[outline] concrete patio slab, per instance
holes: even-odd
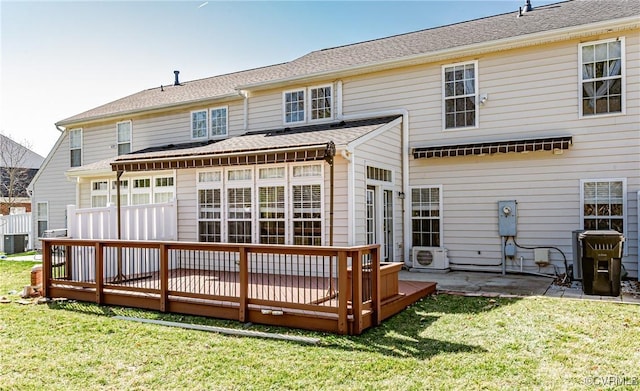
[[[476,293],[482,296],[491,296],[491,294],[524,296],[539,295],[544,295],[549,288],[554,279],[550,277],[537,276],[520,274],[509,274],[503,275],[499,273],[459,271],[452,271],[447,273],[412,272],[404,270],[399,273],[399,280],[427,281],[436,282],[438,291]]]
[[[554,278],[535,275],[517,274],[506,274],[486,272],[452,271],[447,273],[411,272],[403,269],[399,274],[399,279],[409,281],[422,281],[437,282],[437,292],[477,297],[542,296],[571,299],[617,302],[640,305],[640,294],[623,289],[622,295],[616,297],[584,294],[581,283],[573,282],[572,286],[553,285]]]

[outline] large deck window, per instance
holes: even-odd
[[[198,204],[198,240],[240,243],[323,245],[323,172],[321,164],[297,164],[264,165],[251,167],[235,167],[216,170],[198,171],[197,176]]]

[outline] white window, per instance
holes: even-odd
[[[147,204],[151,203],[151,178],[140,178],[138,179],[132,179],[131,200],[131,205],[136,205]]]
[[[293,244],[298,245],[313,245],[317,246],[322,244],[322,196],[320,184],[310,184],[306,185],[292,185],[292,206],[293,212],[292,216],[293,224]]]
[[[191,130],[192,138],[194,139],[207,137],[208,130],[207,129],[207,110],[200,110],[191,112]]]
[[[196,174],[196,183],[198,195],[198,240],[237,243],[323,245],[323,172],[321,164],[282,164],[251,167],[232,167],[218,170],[200,171]]]
[[[442,216],[441,212],[442,210],[441,189],[440,185],[435,187],[412,188],[411,199],[412,231],[412,246],[430,246],[437,247],[441,246],[441,232],[442,226],[441,222]]]
[[[331,86],[321,86],[323,87],[310,88],[310,108],[311,120],[329,119],[332,118],[332,101]]]
[[[241,187],[239,188],[231,188],[227,189],[227,231],[229,243],[252,243],[252,187]]]
[[[473,127],[477,126],[478,110],[477,103],[477,62],[455,64],[443,67],[443,81],[444,113],[443,124],[445,129]]]
[[[584,230],[614,230],[624,234],[625,230],[626,190],[626,179],[604,179],[602,180],[581,180],[582,223]]]
[[[128,206],[129,180],[124,180],[120,179],[120,196],[121,206]],[[111,183],[110,202],[115,205],[117,205],[117,181],[113,180]]]
[[[318,86],[283,92],[283,115],[285,124],[292,124],[325,120],[333,118],[333,106],[332,85],[327,85],[323,86]]]
[[[580,84],[580,114],[584,116],[624,112],[624,38],[615,39],[579,44],[579,63],[581,71]]]
[[[40,238],[44,237],[44,233],[48,228],[48,218],[49,220],[48,211],[48,202],[37,202],[36,205],[37,235]]]
[[[213,138],[225,137],[228,133],[228,124],[227,107],[220,107],[218,108],[214,108],[210,110],[210,137]]]
[[[174,179],[171,175],[170,177],[156,177],[154,183],[153,193],[154,203],[163,203],[170,202],[174,197],[175,190],[174,183]]]
[[[305,121],[305,90],[298,90],[294,91],[284,92],[284,123],[296,123]]]
[[[207,171],[198,173],[197,181],[198,197],[198,240],[201,242],[222,242],[222,201],[221,197],[222,185],[222,171]]]
[[[108,202],[109,196],[109,180],[100,180],[98,181],[91,181],[91,207],[94,208],[102,207],[106,207]]]
[[[131,152],[131,141],[132,125],[131,121],[126,121],[117,123],[117,150],[119,155],[127,154]]]
[[[70,160],[70,167],[78,167],[82,165],[82,129],[71,129],[69,132],[69,138]]]
[[[226,137],[228,134],[228,111],[227,107],[218,107],[205,110],[191,111],[191,135],[192,139],[217,138]]]
[[[286,236],[285,223],[285,185],[280,186],[260,186],[258,189],[258,209],[259,231],[259,240],[261,244],[285,244]]]

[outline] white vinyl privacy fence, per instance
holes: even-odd
[[[127,206],[121,207],[121,240],[177,240],[177,201],[172,201],[167,203]],[[68,227],[67,236],[76,239],[117,239],[117,209],[115,205],[99,208],[78,209],[70,204],[67,208]]]
[[[28,242],[25,248],[32,248],[33,240],[31,229],[31,213],[26,213],[22,214],[10,215],[4,216],[0,216],[0,252],[5,252],[4,244],[6,236],[15,235],[29,235]]]

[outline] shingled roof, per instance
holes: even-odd
[[[430,55],[454,49],[521,38],[523,42],[532,35],[618,19],[640,17],[640,0],[572,0],[564,2],[535,7],[532,11],[524,13],[521,17],[517,17],[518,11],[399,35],[337,47],[314,51],[290,62],[187,82],[180,85],[149,89],[106,104],[60,121],[56,124],[64,126],[81,122],[210,100],[226,98],[239,94],[239,90],[317,75],[339,73],[356,68],[363,69],[384,63],[392,63],[414,58],[428,61]]]

